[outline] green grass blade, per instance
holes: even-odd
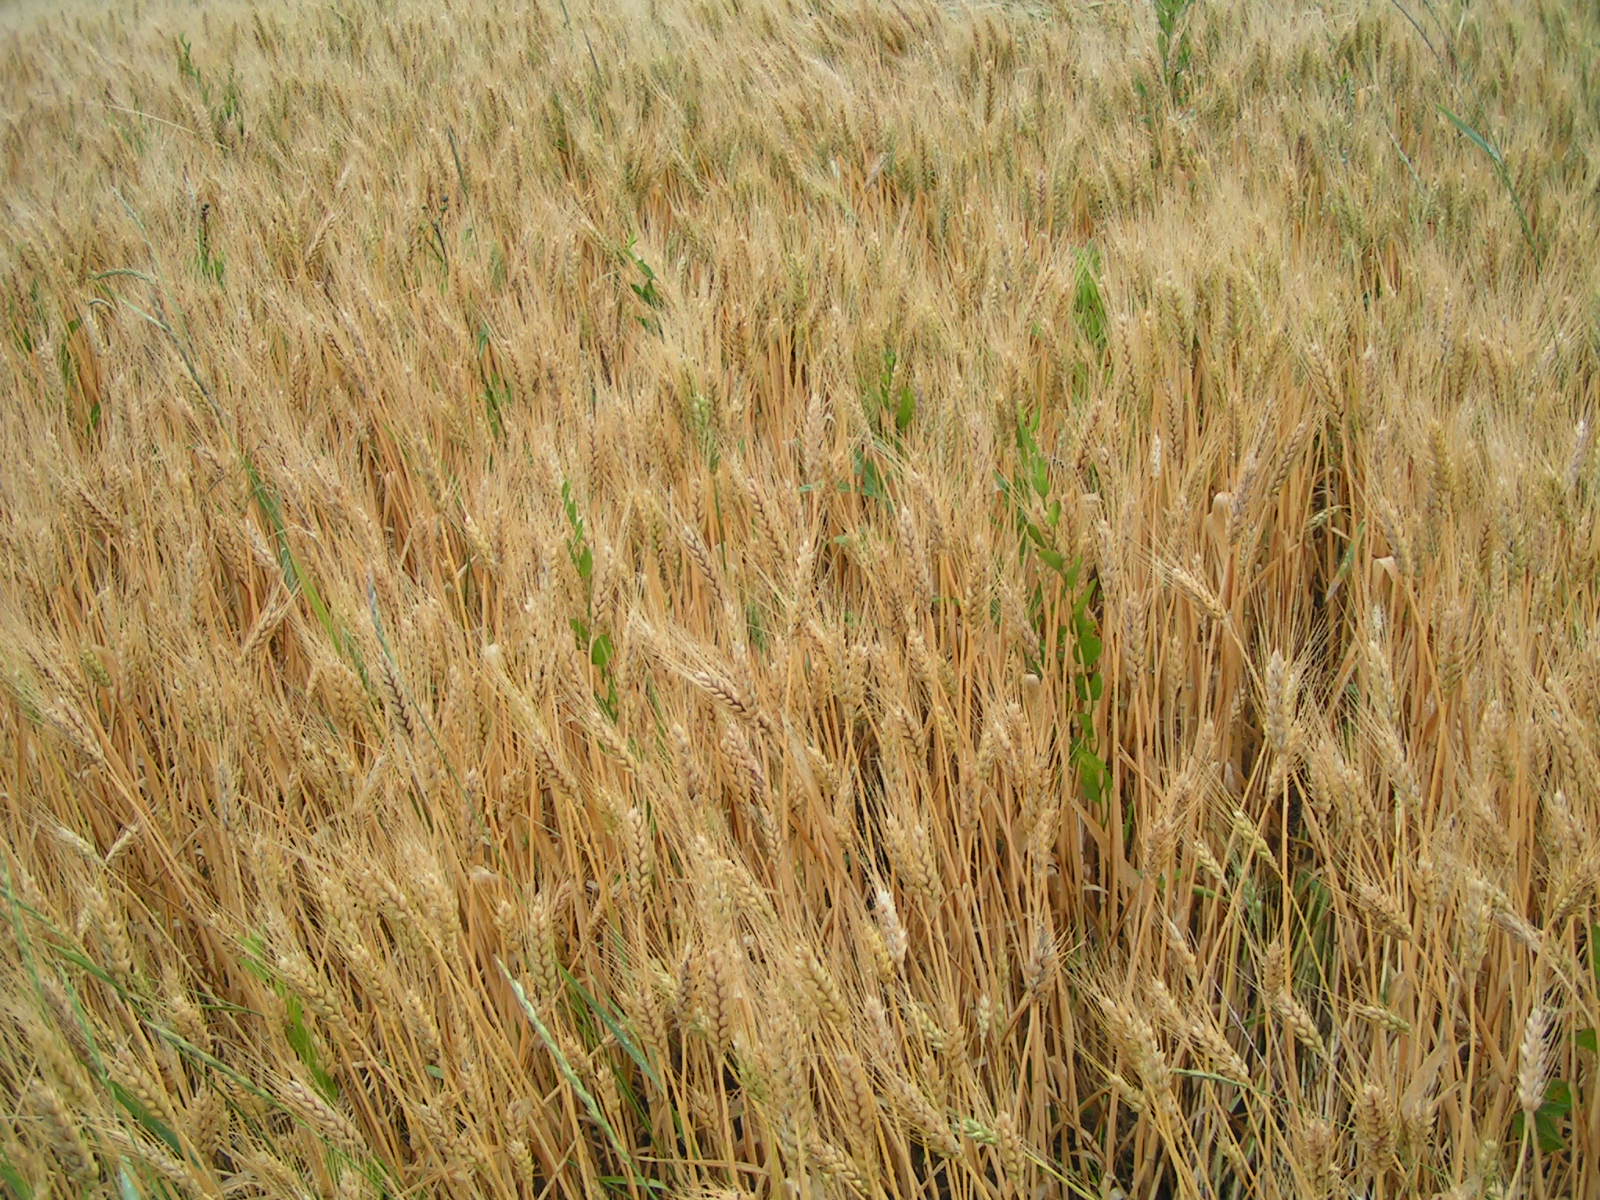
[[[20,1171],[8,1158],[0,1157],[0,1184],[4,1184],[4,1190],[7,1195],[15,1197],[19,1200],[31,1200],[36,1192]]]
[[[522,1010],[542,1042],[550,1052],[562,1076],[573,1089],[591,1117],[606,1135],[612,1146],[632,1172],[638,1174],[631,1154],[622,1143],[615,1130],[592,1095],[582,1082],[527,995],[523,986],[510,972],[502,960],[496,957],[496,965],[511,988]]]
[[[1442,113],[1471,141],[1487,156],[1511,202],[1519,220],[1524,238],[1537,263],[1541,259],[1540,249],[1534,236],[1528,216],[1514,185],[1502,152],[1459,116],[1447,108],[1439,106]]]
[[[174,1131],[145,1107],[136,1097],[120,1084],[113,1080],[108,1083],[112,1096],[125,1111],[142,1127],[165,1145],[180,1159],[186,1157],[182,1145]]]
[[[1447,108],[1440,106],[1440,110],[1456,127],[1463,134],[1483,151],[1497,167],[1503,167],[1504,161],[1500,151],[1490,143],[1474,128],[1453,112]]]
[[[565,968],[558,965],[558,970],[586,1004],[600,1019],[615,1038],[624,1051],[639,1067],[649,1081],[659,1089],[664,1090],[661,1079],[640,1047],[628,1035],[610,1011],[587,990],[580,981]]]
[[[281,1102],[273,1095],[215,1057],[173,1031],[155,1022],[146,1020],[145,1025],[149,1030],[181,1052],[214,1071],[257,1098],[281,1109]]]

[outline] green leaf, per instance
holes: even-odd
[[[1078,655],[1080,661],[1084,667],[1091,668],[1098,664],[1103,648],[1103,643],[1097,633],[1080,632],[1077,643]]]
[[[1261,1096],[1268,1096],[1266,1093],[1246,1082],[1222,1075],[1195,1069],[1173,1068],[1171,1074],[1237,1087]]]
[[[1548,1111],[1555,1116],[1566,1116],[1571,1112],[1573,1104],[1570,1086],[1567,1081],[1558,1079],[1550,1082],[1547,1090],[1545,1103],[1541,1107],[1540,1112]]]
[[[637,1064],[645,1076],[659,1089],[665,1090],[661,1079],[642,1050],[621,1026],[609,1009],[592,995],[577,978],[564,967],[557,963],[558,969],[569,985],[592,1011],[598,1016],[632,1060]]]
[[[1102,803],[1105,792],[1107,772],[1103,760],[1087,748],[1081,746],[1074,750],[1072,757],[1086,799],[1097,806]]]
[[[1356,556],[1365,531],[1365,521],[1358,524],[1337,564],[1331,581],[1324,595],[1324,602],[1330,600],[1343,584],[1350,573],[1356,560]]]
[[[1107,347],[1108,317],[1104,299],[1097,278],[1100,262],[1099,250],[1091,244],[1078,252],[1076,260],[1076,284],[1074,302],[1074,314],[1080,329],[1099,352],[1103,353]]]
[[[1440,110],[1456,127],[1459,131],[1471,140],[1496,166],[1503,166],[1503,158],[1499,150],[1485,139],[1478,131],[1449,109],[1441,105]]]
[[[269,985],[274,983],[275,977],[266,965],[266,953],[264,936],[259,933],[253,933],[240,939],[240,948],[244,953],[243,957],[244,967],[260,981]]]
[[[855,455],[856,472],[860,481],[860,489],[862,494],[872,499],[888,504],[889,497],[884,485],[882,476],[874,460],[858,449]]]
[[[590,650],[590,657],[592,664],[603,671],[608,667],[614,652],[612,640],[608,634],[601,634],[594,641]]]
[[[302,569],[292,550],[288,529],[275,493],[268,487],[248,454],[240,455],[251,483],[253,495],[258,507],[273,529],[279,553],[280,566],[287,589],[304,595],[314,614],[336,647],[340,644],[339,632],[330,612],[315,583]]]
[[[1488,157],[1503,188],[1507,194],[1519,219],[1523,236],[1536,261],[1540,261],[1540,247],[1534,236],[1529,218],[1513,183],[1508,166],[1501,151],[1467,123],[1449,109],[1440,106],[1440,111]]]
[[[236,1085],[262,1100],[277,1107],[283,1107],[278,1099],[226,1064],[173,1031],[152,1021],[145,1021],[146,1027],[180,1051],[228,1079]]]
[[[285,1020],[285,1035],[297,1056],[310,1073],[319,1091],[329,1100],[336,1100],[338,1095],[337,1085],[331,1076],[322,1066],[313,1034],[305,1019],[303,1000],[281,984],[279,990],[284,994],[286,1011]]]
[[[581,579],[587,582],[591,579],[593,572],[593,551],[585,542],[577,554],[576,565]]]
[[[284,1030],[286,1039],[311,1074],[320,1091],[330,1100],[337,1099],[337,1084],[320,1063],[313,1034],[306,1021],[304,1002],[269,964],[264,939],[260,933],[253,933],[239,940],[245,968],[262,981],[270,985],[284,1001]]]
[[[70,947],[58,944],[50,946],[52,950],[64,959],[83,970],[125,998],[129,997],[129,991],[123,984],[103,968]]]
[[[116,268],[94,273],[89,278],[96,282],[111,278],[132,277],[148,284],[153,284],[157,281],[148,274],[131,268]]]
[[[1561,1127],[1573,1108],[1570,1087],[1565,1080],[1554,1080],[1548,1085],[1545,1101],[1535,1113],[1535,1132],[1540,1151],[1544,1153],[1557,1153],[1567,1149],[1567,1142]],[[1526,1130],[1525,1115],[1519,1112],[1512,1118],[1512,1133],[1515,1138],[1522,1139]]]
[[[162,1142],[178,1157],[185,1157],[182,1145],[176,1134],[118,1082],[111,1080],[109,1086],[113,1097],[142,1127]]]
[[[0,1183],[3,1183],[6,1194],[16,1197],[20,1200],[31,1200],[35,1193],[32,1187],[14,1164],[7,1160],[0,1161]]]
[[[911,424],[915,415],[917,404],[916,398],[910,386],[902,386],[895,416],[896,431],[903,435]]]
[[[1597,1043],[1597,1033],[1596,1028],[1591,1026],[1580,1030],[1575,1034],[1575,1041],[1577,1046],[1592,1053],[1600,1053],[1600,1043]]]
[[[1559,1127],[1558,1122],[1541,1111],[1535,1114],[1536,1129],[1540,1148],[1544,1153],[1556,1153],[1567,1149],[1567,1142]]]
[[[496,965],[513,992],[528,1021],[553,1058],[560,1073],[583,1104],[589,1115],[603,1131],[620,1157],[632,1169],[634,1160],[591,1093],[584,1085],[561,1048],[529,999],[523,986],[510,972],[502,960],[496,957]]]

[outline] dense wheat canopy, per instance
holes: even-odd
[[[1600,1193],[1600,454],[1600,10],[1555,0],[1023,2],[800,0],[342,0],[264,5],[138,0],[51,15],[12,11],[0,40],[0,1190],[25,1196],[366,1197],[1592,1197]]]

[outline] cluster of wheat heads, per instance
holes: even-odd
[[[1595,10],[1565,3],[1002,5],[707,0],[514,6],[343,0],[269,7],[137,3],[16,23],[0,48],[0,793],[0,1186],[17,1196],[1584,1197],[1600,1190],[1596,956],[1600,641],[1597,582]]]

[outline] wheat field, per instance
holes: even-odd
[[[7,13],[0,34],[0,887],[0,1190],[18,1197],[1367,1198],[1600,1197],[1600,454],[1600,10],[1556,0],[1013,2],[738,0],[127,2]]]

